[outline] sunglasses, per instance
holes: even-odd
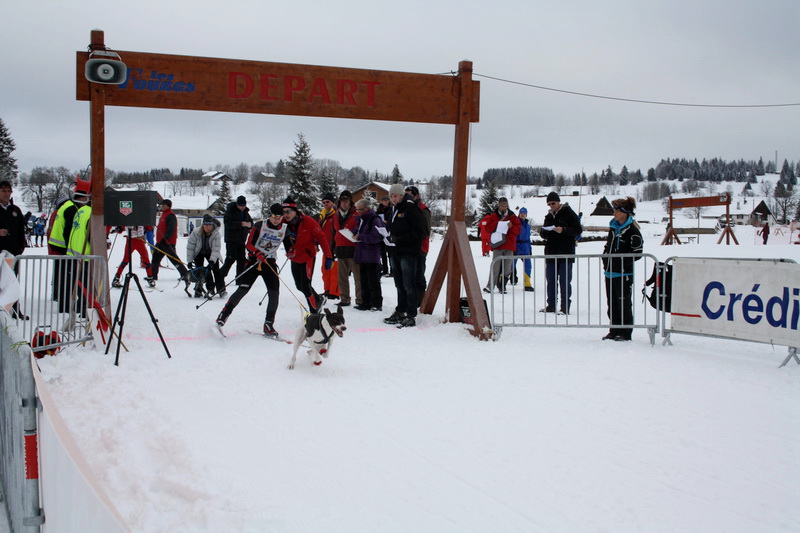
[[[547,203],[548,206],[552,206],[557,205],[557,202],[547,202]]]
[[[615,211],[619,211],[624,213],[629,214],[629,211],[625,208],[621,206],[612,206],[613,210]]]

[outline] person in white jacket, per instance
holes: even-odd
[[[220,272],[222,236],[219,230],[220,223],[208,214],[203,217],[202,224],[190,234],[187,245],[187,259],[189,263],[190,275],[194,276],[195,281],[194,296],[211,298],[216,294],[221,294],[225,292],[224,278]],[[202,290],[205,284],[206,291]]]
[[[11,312],[12,305],[19,300],[21,292],[20,284],[12,269],[7,263],[6,258],[12,258],[15,256],[3,250],[0,254],[0,304],[7,312]]]

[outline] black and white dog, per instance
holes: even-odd
[[[295,337],[293,355],[287,368],[294,369],[298,350],[304,341],[308,341],[310,347],[307,353],[313,358],[313,364],[319,366],[322,362],[321,357],[327,357],[335,336],[342,337],[346,328],[344,315],[340,304],[334,314],[326,307],[323,313],[310,314],[298,330]]]

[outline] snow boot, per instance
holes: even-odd
[[[220,313],[217,318],[216,321],[217,326],[220,327],[224,326],[227,320],[231,313],[231,311],[225,306]]]
[[[278,332],[274,329],[273,324],[273,323],[269,321],[265,321],[263,328],[263,332],[265,336],[269,337],[276,338],[279,336]]]

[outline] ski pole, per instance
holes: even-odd
[[[256,261],[254,264],[245,269],[242,273],[237,276],[230,282],[225,285],[224,288],[226,288],[230,285],[235,282],[251,269],[257,266],[260,262]],[[198,309],[211,300],[207,299],[205,301],[195,307]]]
[[[147,243],[148,245],[149,246],[155,250],[159,251],[161,253],[165,256],[170,258],[185,266],[186,266],[184,262],[178,258],[171,255],[167,253],[155,246],[151,244]]]

